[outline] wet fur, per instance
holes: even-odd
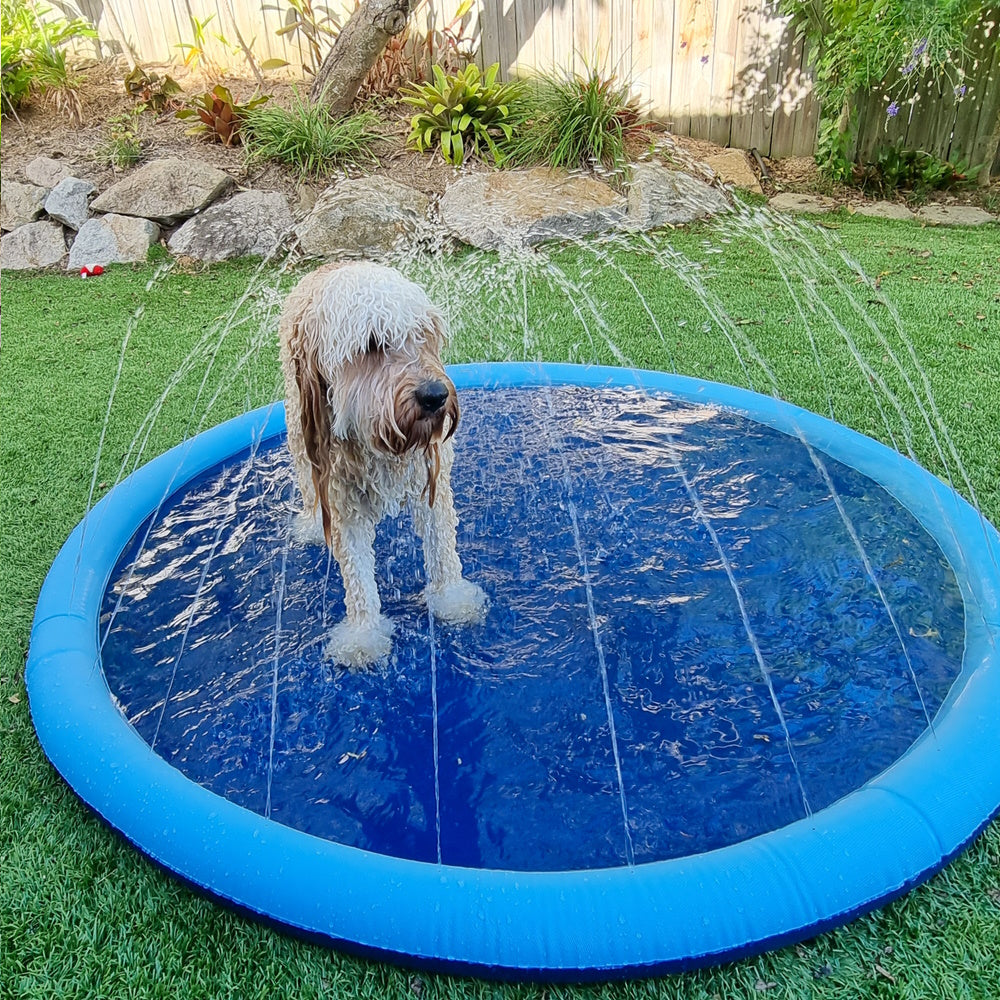
[[[296,532],[303,539],[321,535],[333,553],[344,577],[347,616],[334,630],[326,652],[332,659],[358,667],[389,655],[392,626],[382,615],[375,579],[373,546],[375,524],[409,503],[416,529],[422,538],[428,582],[424,597],[435,616],[447,621],[470,622],[481,618],[486,600],[479,588],[465,580],[455,546],[457,523],[449,478],[454,455],[451,439],[461,417],[457,396],[440,358],[445,338],[444,321],[421,289],[391,269],[368,263],[328,265],[305,277],[288,297],[280,325],[281,355],[285,384],[288,442],[304,504]],[[428,415],[415,397],[418,387],[436,380],[449,390],[440,410]]]

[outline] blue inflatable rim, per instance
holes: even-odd
[[[26,672],[32,717],[45,754],[82,800],[155,862],[219,899],[303,935],[353,951],[416,966],[502,978],[581,981],[676,971],[760,952],[815,935],[899,896],[944,866],[974,839],[1000,809],[1000,535],[951,488],[894,451],[845,427],[781,401],[725,385],[653,372],[566,364],[467,364],[449,369],[458,388],[554,385],[637,388],[732,409],[795,436],[869,476],[907,506],[935,538],[958,577],[966,609],[966,648],[961,672],[929,730],[895,764],[858,790],[810,817],[758,837],[703,854],[621,868],[555,872],[477,870],[402,860],[311,837],[230,803],[187,778],[150,750],[121,715],[103,677],[98,640],[98,611],[114,565],[136,530],[168,495],[210,467],[284,431],[284,407],[275,403],[208,430],[148,463],[112,490],[75,529],[53,563],[38,600]]]

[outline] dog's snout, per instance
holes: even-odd
[[[415,397],[421,408],[428,414],[436,413],[447,401],[449,394],[449,389],[444,383],[438,380],[422,383],[415,391]]]

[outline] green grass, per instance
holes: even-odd
[[[834,932],[759,958],[681,976],[594,987],[507,986],[403,970],[299,942],[230,912],[181,886],[116,837],[83,807],[45,761],[31,727],[22,676],[34,603],[51,559],[85,510],[93,478],[97,496],[125,472],[200,428],[278,396],[274,311],[294,277],[239,261],[192,274],[149,267],[111,267],[103,277],[1,275],[6,311],[0,360],[0,935],[0,995],[30,998],[320,997],[645,998],[964,998],[984,1000],[1000,995],[995,983],[1000,950],[1000,828],[996,823],[944,872],[899,901]],[[869,288],[843,267],[813,275],[820,299],[832,306],[872,371],[900,398],[903,415],[883,419],[869,380],[827,320],[812,322],[822,366],[818,368],[801,318],[771,257],[737,222],[673,233],[651,246],[556,249],[529,265],[471,253],[432,262],[405,262],[453,317],[451,360],[519,357],[630,363],[756,386],[817,410],[885,440],[909,423],[917,456],[936,473],[947,471],[879,338],[862,320],[873,316],[891,348],[905,354],[888,314],[897,308],[985,515],[1000,523],[1000,244],[995,230],[932,229],[837,216],[838,231],[812,230],[811,245],[835,235],[881,287]],[[138,429],[179,368],[186,369],[166,397],[143,448],[131,447]],[[683,281],[663,265],[673,251],[702,267]],[[94,462],[120,357],[123,361],[95,479]],[[767,230],[780,251],[796,239],[795,231]],[[740,340],[741,364],[724,334]],[[704,301],[729,319],[711,318]],[[802,300],[802,281],[790,278]]]

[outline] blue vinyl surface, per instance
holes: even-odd
[[[322,663],[321,637],[343,608],[338,576],[314,550],[281,550],[280,533],[293,500],[281,450],[282,409],[270,406],[200,435],[141,469],[94,508],[58,556],[38,602],[27,674],[33,717],[46,753],[80,797],[155,860],[217,896],[303,933],[360,951],[427,965],[511,977],[586,979],[686,968],[803,938],[889,900],[938,869],[973,838],[1000,806],[998,535],[959,495],[891,450],[813,414],[747,391],[658,373],[553,365],[481,365],[451,369],[469,415],[458,437],[455,482],[465,569],[493,598],[487,623],[473,630],[430,629],[418,601],[421,569],[405,523],[379,532],[385,610],[397,623],[395,659],[382,671],[353,675]],[[242,487],[240,530],[253,521],[261,563],[240,567],[222,553],[231,522],[199,526],[204,511],[166,494],[218,490]],[[171,626],[143,625],[151,587],[127,567],[139,541],[164,555],[177,578],[164,598]],[[549,385],[550,432],[539,431],[514,404],[477,422],[478,388],[509,389]],[[214,625],[189,605],[199,559],[185,569],[171,537],[187,530],[196,552],[212,548]],[[862,540],[872,569],[861,567],[846,536],[832,553],[816,548],[843,521],[828,494],[831,483]],[[280,574],[283,620],[246,640],[217,617],[274,619],[275,581]],[[514,473],[499,456],[501,439],[513,438],[524,454],[541,432],[554,436]],[[756,657],[714,545],[726,556],[760,655]],[[607,401],[593,427],[583,386]],[[228,460],[254,450],[253,476]],[[643,458],[659,436],[671,461]],[[880,579],[894,623],[866,580]],[[817,477],[811,454],[821,455],[830,484]],[[782,562],[791,548],[801,560],[797,571]],[[228,632],[232,650],[212,645]]]

